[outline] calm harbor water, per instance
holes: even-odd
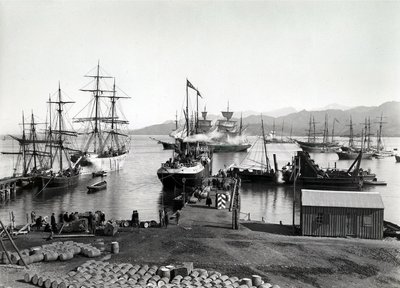
[[[105,179],[108,183],[107,189],[96,193],[88,194],[86,186],[96,182],[99,178],[93,178],[89,175],[81,176],[78,186],[68,189],[47,189],[34,197],[37,190],[18,190],[15,198],[6,203],[0,203],[0,217],[8,223],[9,213],[13,210],[17,223],[25,223],[26,214],[34,210],[37,215],[46,215],[50,216],[52,212],[58,213],[65,212],[80,212],[101,210],[105,212],[108,219],[130,219],[132,210],[138,210],[141,220],[157,220],[159,208],[164,204],[165,194],[156,173],[161,163],[171,157],[172,151],[163,151],[161,145],[145,136],[132,136],[131,152],[127,158],[124,169],[120,171],[109,173]],[[270,223],[279,223],[290,224],[292,220],[293,186],[270,186],[258,183],[243,183],[241,191],[242,213],[249,213],[252,220],[259,220],[263,218]],[[364,191],[377,191],[381,193],[385,208],[385,219],[400,225],[400,163],[395,163],[394,157],[381,159],[363,160],[361,167],[365,169],[369,168],[378,175],[378,180],[387,181],[388,186],[368,186]],[[268,156],[272,161],[272,154],[276,154],[279,168],[290,161],[298,147],[293,144],[268,144]],[[348,168],[353,161],[339,160],[335,153],[321,153],[310,155],[320,167],[334,167],[335,162],[338,168]],[[213,165],[214,174],[220,169],[233,163],[239,164],[246,157],[246,153],[227,153],[223,154],[214,154]],[[12,155],[0,155],[0,177],[10,176],[16,160]],[[17,151],[18,145],[10,140],[0,141],[0,151]],[[385,142],[388,148],[400,147],[400,138],[386,138]],[[296,207],[296,222],[299,222],[299,207]],[[158,139],[168,140],[168,136],[159,136]],[[249,141],[254,141],[256,137],[250,137]],[[240,218],[247,218],[246,214],[242,214]],[[298,201],[299,190],[296,197]]]

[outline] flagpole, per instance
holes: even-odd
[[[197,90],[196,99],[196,116],[195,129],[197,135],[198,132],[198,116],[199,118],[198,109],[198,103],[199,93],[197,89],[195,90]]]
[[[189,129],[189,118],[188,114],[189,116],[188,111],[188,80],[187,78],[186,89],[186,122],[187,132],[187,136],[191,135],[190,134]]]

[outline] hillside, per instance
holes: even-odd
[[[328,121],[329,133],[331,133],[333,120],[338,119],[335,123],[335,135],[341,136],[345,136],[349,134],[349,129],[348,125],[351,116],[355,134],[361,134],[361,130],[364,126],[365,119],[369,117],[371,122],[371,134],[376,135],[379,126],[378,122],[381,115],[383,115],[384,126],[384,136],[400,136],[400,102],[396,101],[392,101],[384,103],[379,106],[368,107],[364,106],[357,107],[346,110],[332,109],[317,111],[308,111],[304,110],[279,117],[263,116],[264,123],[266,132],[272,130],[273,122],[275,119],[275,129],[277,134],[280,135],[282,130],[282,123],[284,122],[283,136],[289,136],[292,128],[292,135],[305,136],[309,127],[310,116],[315,118],[317,132],[322,132],[324,125],[325,115],[328,115]],[[132,134],[143,135],[167,135],[175,126],[172,122],[150,126],[140,129],[132,131]],[[255,114],[243,118],[243,124],[246,128],[246,135],[256,135],[261,133],[260,122],[260,115]],[[238,120],[239,113],[234,113],[235,119]],[[216,115],[212,115],[209,119],[216,119]]]

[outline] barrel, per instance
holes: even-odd
[[[32,279],[33,276],[35,276],[31,273],[25,273],[24,277],[24,281],[27,283],[30,283]]]
[[[31,283],[34,285],[37,285],[38,281],[38,275],[36,274],[34,275],[33,275],[31,279]]]
[[[62,253],[59,255],[59,259],[62,261],[65,261],[73,258],[74,256],[72,252],[64,252],[66,253]]]
[[[111,253],[116,254],[120,253],[119,252],[119,243],[117,242],[111,242]]]
[[[252,285],[252,280],[248,278],[242,278],[240,282],[241,285],[247,285],[249,287],[253,286]]]
[[[257,275],[252,275],[252,285],[257,287],[262,284],[262,280],[261,276]]]
[[[54,252],[46,252],[44,255],[44,261],[49,262],[49,261],[53,261],[57,260],[59,256],[58,253]]]
[[[170,279],[170,269],[166,268],[167,267],[164,267],[160,268],[160,275],[158,275],[162,278],[165,278]],[[166,282],[167,283],[170,281]]]

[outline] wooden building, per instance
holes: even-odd
[[[363,192],[312,190],[302,189],[300,222],[302,235],[311,236],[340,237],[353,237],[371,239],[383,239],[384,206],[379,192]]]

